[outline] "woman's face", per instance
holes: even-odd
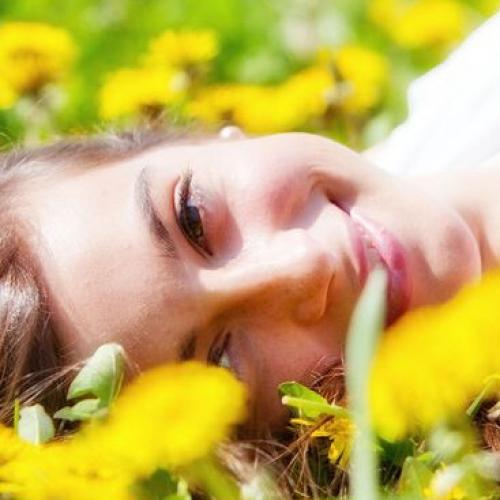
[[[359,155],[331,141],[317,136],[293,133],[253,139],[208,141],[201,144],[164,145],[123,161],[65,176],[29,193],[29,215],[40,231],[33,243],[50,293],[55,325],[70,360],[88,356],[101,342],[120,341],[137,367],[143,369],[162,362],[193,358],[220,364],[234,371],[250,387],[250,420],[256,427],[275,426],[283,419],[276,386],[287,379],[310,383],[313,376],[340,359],[349,318],[370,269],[378,262],[389,270],[389,321],[393,321],[408,308],[443,300],[479,273],[479,257],[473,237],[459,216],[415,186],[378,170]]]

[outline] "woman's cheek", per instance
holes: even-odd
[[[359,210],[369,214],[374,219],[396,235],[407,253],[411,280],[412,281],[411,308],[445,301],[455,294],[463,285],[478,278],[481,272],[481,259],[477,242],[469,227],[457,212],[406,179],[399,179],[389,184],[386,189],[359,199]]]

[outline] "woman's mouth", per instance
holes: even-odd
[[[353,208],[349,213],[355,229],[358,235],[358,240],[355,247],[359,262],[360,280],[363,287],[368,275],[376,265],[382,265],[386,270],[388,274],[387,301],[387,312],[386,325],[388,326],[395,322],[409,307],[411,289],[406,254],[404,248],[394,235],[379,224],[360,214]]]

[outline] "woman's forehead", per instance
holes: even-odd
[[[194,142],[165,143],[144,152],[129,161],[146,161],[160,160],[166,156],[175,157],[190,157],[195,158],[201,163],[224,163],[226,154],[232,158],[250,156],[257,158],[263,156],[274,160],[287,159],[294,156],[302,156],[309,159],[326,155],[331,157],[332,151],[343,150],[339,145],[328,139],[303,133],[284,133],[267,136],[255,137],[239,137],[235,139],[228,140],[218,137],[213,137]]]

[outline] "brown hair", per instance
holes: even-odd
[[[27,231],[32,231],[22,214],[22,202],[23,188],[28,182],[61,169],[93,167],[128,157],[165,142],[178,142],[187,136],[183,131],[175,134],[158,131],[137,131],[118,135],[112,134],[83,138],[61,140],[51,145],[28,149],[16,149],[0,156],[0,421],[11,423],[15,398],[26,404],[35,400],[52,409],[61,402],[61,389],[64,384],[65,368],[62,364],[60,347],[55,333],[52,327],[47,293],[25,239]]]

